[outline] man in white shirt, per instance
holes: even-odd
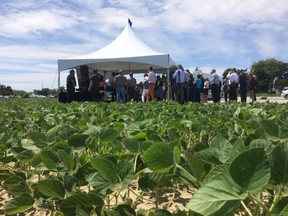
[[[239,77],[237,73],[235,68],[233,68],[229,73],[227,76],[227,78],[229,82],[230,87],[229,90],[229,101],[233,100],[237,101],[237,90],[239,81]]]
[[[181,64],[180,63],[177,67],[177,69],[173,75],[173,77],[175,80],[175,85],[174,89],[175,101],[179,102],[181,104],[185,103],[184,102],[184,87],[187,80],[188,82],[186,74]]]
[[[148,88],[147,98],[146,101],[149,102],[150,100],[150,95],[153,102],[154,100],[155,102],[154,92],[156,80],[157,79],[156,74],[153,70],[153,67],[151,66],[149,66],[148,71],[149,71],[148,76],[149,87]]]

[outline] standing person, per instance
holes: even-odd
[[[100,93],[99,86],[101,79],[100,75],[99,75],[97,70],[93,70],[93,73],[90,79],[89,88],[88,86],[88,91],[92,93],[91,94],[92,101],[99,102],[100,100]]]
[[[203,88],[204,82],[203,84],[203,79],[201,74],[198,74],[196,79],[195,82],[195,102],[196,102],[200,103],[201,101],[201,96]]]
[[[189,97],[189,101],[190,101],[194,102],[194,98],[195,92],[194,93],[195,87],[195,81],[193,75],[193,73],[190,73],[189,79],[188,81]]]
[[[248,85],[249,95],[252,102],[256,101],[256,91],[257,83],[255,78],[253,74],[252,73],[251,71],[249,75]]]
[[[106,84],[108,87],[107,91],[108,89],[111,93],[111,101],[114,102],[116,97],[116,89],[114,81],[115,76],[116,76],[115,72],[112,72],[108,79],[106,80]]]
[[[162,100],[164,99],[164,95],[163,82],[161,78],[159,77],[161,76],[156,76],[156,82],[155,84],[154,95],[157,100]]]
[[[184,101],[187,102],[189,101],[190,96],[189,92],[190,94],[190,85],[189,87],[190,81],[190,77],[191,73],[189,69],[186,69],[185,72],[186,77],[185,79],[186,81],[184,87]]]
[[[223,82],[223,87],[224,99],[226,103],[228,100],[229,86],[229,80],[227,79],[226,78]]]
[[[126,101],[126,90],[125,90],[127,83],[127,79],[124,75],[122,70],[120,70],[118,75],[116,75],[114,80],[116,87],[116,102],[119,103],[121,99],[124,104]]]
[[[212,76],[211,77],[210,83],[212,98],[213,102],[215,103],[220,101],[219,86],[220,82],[219,77],[217,74],[215,69],[211,69],[213,70],[210,72]]]
[[[98,76],[100,76],[99,89],[99,101],[104,101],[105,91],[105,85],[104,76],[100,75]]]
[[[186,74],[181,64],[180,63],[177,67],[177,70],[174,72],[173,77],[175,80],[176,81],[174,95],[175,93],[175,101],[181,104],[185,103],[184,102],[184,89],[186,81]]]
[[[239,76],[240,92],[241,102],[247,102],[247,74],[243,72],[241,72]]]
[[[75,72],[74,70],[70,70],[69,75],[68,75],[66,80],[67,96],[67,102],[70,103],[74,100],[75,94],[76,81],[75,76]]]
[[[154,100],[155,102],[154,92],[156,80],[157,78],[156,79],[156,74],[153,70],[153,67],[151,66],[149,66],[148,71],[149,69],[148,78],[149,85],[148,90],[147,97],[146,101],[149,102],[150,100],[150,95],[153,102]]]
[[[127,99],[128,101],[136,99],[135,98],[135,91],[137,82],[135,78],[133,77],[133,73],[131,73],[130,72],[129,77],[127,80]]]
[[[203,103],[207,103],[208,101],[208,93],[210,84],[209,83],[209,79],[207,78],[204,79],[203,92]]]
[[[148,90],[149,86],[148,75],[146,72],[144,75],[143,89],[141,97],[143,103],[144,101],[145,103],[145,97],[147,97]]]
[[[237,91],[238,87],[239,77],[237,73],[235,68],[233,68],[229,73],[227,76],[227,78],[229,81],[229,101],[233,101],[231,100],[237,101]]]

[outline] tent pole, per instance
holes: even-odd
[[[168,96],[167,94],[167,99],[170,100],[170,90],[171,92],[170,87],[170,81],[169,66],[169,53],[168,55],[168,59],[167,64],[168,62],[167,69],[167,75],[165,76],[167,76],[166,80],[167,84],[166,83],[167,87],[167,92]]]
[[[58,71],[58,92],[60,92],[60,71]]]

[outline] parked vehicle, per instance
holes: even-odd
[[[288,88],[286,87],[285,87],[281,94],[281,97],[285,97],[283,98],[288,99]],[[286,89],[285,90],[285,88],[286,88]]]

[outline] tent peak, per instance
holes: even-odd
[[[130,18],[128,18],[128,23],[132,29],[132,20],[131,22]]]

